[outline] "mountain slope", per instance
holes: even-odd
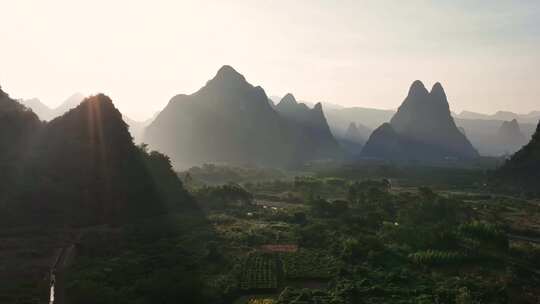
[[[391,119],[389,125],[385,125],[371,136],[364,149],[363,155],[369,157],[378,157],[396,159],[408,158],[416,161],[428,160],[432,161],[443,160],[448,158],[467,159],[475,158],[479,155],[466,137],[458,128],[452,118],[445,92],[440,84],[436,83],[429,93],[420,81],[415,81],[410,88],[407,96],[395,115]],[[382,151],[389,147],[394,147],[392,151]],[[389,145],[384,144],[385,139],[389,141]],[[404,155],[402,151],[408,151]]]
[[[85,96],[80,93],[74,93],[74,94],[70,96],[63,102],[57,107],[53,109],[52,118],[54,118],[62,115],[68,111],[78,106],[85,98]]]
[[[540,195],[540,189],[538,186],[538,181],[540,178],[540,124],[539,122],[537,129],[530,142],[512,156],[495,174],[496,180],[512,190],[532,194],[537,196]]]
[[[31,145],[35,138],[42,128],[43,125],[36,114],[21,104],[11,98],[0,87],[0,174],[0,206],[11,194],[13,188],[17,186],[21,175],[25,165],[24,161],[28,154],[32,152]]]

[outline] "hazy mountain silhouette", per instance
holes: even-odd
[[[524,123],[518,123],[521,132],[525,138],[521,145],[515,146],[511,146],[505,145],[505,141],[500,138],[499,130],[504,123],[504,121],[498,120],[476,119],[465,119],[455,118],[456,124],[463,128],[467,137],[478,151],[481,155],[490,156],[499,156],[510,153],[510,154],[516,152],[525,143],[529,140],[536,129],[536,124]]]
[[[343,138],[348,141],[362,145],[364,145],[366,140],[355,123],[351,122]]]
[[[319,102],[311,109],[303,103],[298,103],[293,95],[289,93],[284,96],[280,102],[276,105],[275,109],[289,124],[289,131],[295,141],[296,153],[303,156],[306,160],[317,159],[334,158],[340,154],[339,146],[331,132],[323,112],[322,106]]]
[[[42,120],[49,121],[65,113],[71,109],[74,108],[80,104],[85,96],[79,93],[75,93],[69,97],[61,104],[55,108],[51,108],[41,102],[38,98],[34,98],[26,100],[21,100],[20,102],[27,107],[31,108],[39,117]]]
[[[500,182],[504,185],[515,191],[515,190],[536,195],[540,195],[540,189],[538,186],[538,181],[540,178],[540,124],[539,122],[537,129],[530,142],[512,156],[496,173],[496,180]]]
[[[357,107],[341,108],[329,108],[325,107],[325,114],[329,125],[333,134],[338,138],[342,138],[347,130],[351,122],[355,122],[363,137],[367,139],[371,134],[371,132],[382,124],[389,121],[396,112],[393,110],[384,110],[378,109]]]
[[[79,93],[75,93],[67,98],[64,102],[54,109],[53,112],[54,117],[57,117],[76,107],[83,101],[85,97],[83,94]]]
[[[69,223],[79,225],[94,223],[108,223],[165,212],[175,200],[178,205],[187,198],[182,192],[182,185],[172,170],[166,157],[158,153],[148,153],[135,146],[120,113],[109,98],[102,94],[85,99],[80,105],[48,123],[42,123],[34,113],[10,98],[2,91],[0,99],[0,124],[9,124],[10,128],[1,128],[0,139],[2,143],[9,141],[10,153],[3,149],[0,159],[0,167],[8,169],[9,175],[2,175],[0,184],[4,185],[12,177],[11,188],[0,193],[2,214],[8,216],[4,221],[5,225],[18,220],[40,222]],[[180,191],[176,193],[176,198],[167,197],[169,191],[162,188],[162,184],[170,185],[172,181]],[[158,175],[161,179],[155,180]]]
[[[491,120],[495,120],[510,121],[514,119],[521,123],[531,123],[535,125],[540,119],[540,111],[532,111],[527,114],[520,114],[508,111],[498,111],[492,115],[486,114],[468,111],[463,111],[455,117],[459,118],[464,119],[474,119]]]
[[[351,122],[345,133],[341,137],[335,136],[341,146],[347,153],[351,157],[355,157],[359,156],[365,143],[365,139],[359,129],[355,123]]]
[[[509,152],[509,154],[513,153],[520,149],[520,148],[528,142],[525,136],[521,131],[518,121],[515,119],[512,120],[503,122],[501,126],[498,131],[498,137],[499,145]]]
[[[20,103],[29,108],[42,120],[48,121],[49,120],[53,118],[53,110],[43,103],[37,98],[31,98],[33,99],[21,100]]]
[[[223,66],[211,80],[200,90],[190,95],[178,95],[172,98],[168,105],[147,128],[145,132],[145,141],[153,147],[170,155],[177,166],[182,167],[208,162],[227,163],[251,163],[263,165],[276,165],[280,166],[298,163],[310,158],[310,154],[304,155],[305,149],[298,144],[304,142],[312,143],[311,135],[307,134],[307,130],[318,130],[310,119],[298,113],[284,118],[272,108],[262,87],[255,87],[248,83],[245,78],[230,66]],[[313,109],[314,117],[322,114],[322,109]],[[300,135],[309,138],[301,140]]]
[[[139,121],[132,119],[129,117],[125,115],[122,116],[124,120],[129,127],[129,131],[133,138],[133,141],[137,144],[139,144],[143,142],[145,129],[155,118],[157,114],[152,117],[148,119],[143,121]]]
[[[421,81],[415,81],[410,88],[407,96],[395,115],[391,119],[390,124],[385,124],[373,132],[362,152],[363,156],[394,159],[425,160],[441,160],[449,158],[464,159],[476,158],[478,154],[467,138],[458,128],[452,118],[445,92],[440,84],[436,83],[429,93]]]

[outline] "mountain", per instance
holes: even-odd
[[[459,114],[453,115],[456,125],[464,130],[467,137],[481,155],[490,156],[499,156],[509,152],[515,152],[516,150],[509,150],[499,145],[498,136],[498,130],[500,126],[505,120],[501,120],[497,115],[489,115],[466,111],[464,111]],[[388,122],[396,112],[392,110],[384,110],[356,107],[337,109],[330,109],[325,107],[325,114],[332,132],[337,139],[342,139],[351,121],[361,122],[368,126],[364,131],[357,122],[357,125],[365,138],[369,138],[373,128],[376,128],[385,122]],[[536,111],[528,114],[516,115],[518,121],[522,132],[526,138],[530,138],[535,131],[537,122],[540,120],[540,112]]]
[[[295,139],[295,145],[299,154],[303,155],[307,159],[317,159],[334,158],[340,154],[339,146],[331,132],[324,115],[321,103],[318,103],[311,109],[303,103],[298,103],[293,95],[289,93],[285,95],[275,107],[276,112],[280,114],[285,119],[289,125],[289,129]]]
[[[501,146],[507,149],[508,153],[513,153],[520,149],[524,145],[528,142],[524,134],[521,132],[518,120],[514,119],[510,121],[504,121],[498,131],[498,140]]]
[[[323,122],[324,116],[320,107],[307,111],[293,111],[285,117],[272,108],[263,89],[249,84],[242,75],[229,66],[223,66],[207,84],[198,91],[190,95],[178,95],[172,98],[166,107],[146,129],[144,140],[152,147],[168,154],[177,167],[185,167],[210,162],[216,163],[249,164],[284,166],[301,163],[313,157],[317,157],[320,151],[326,151],[326,147],[314,147],[313,135],[324,131],[318,123]],[[308,143],[312,151],[307,150],[301,143]]]
[[[78,106],[47,123],[43,122],[31,111],[1,92],[0,97],[0,123],[11,128],[0,128],[0,136],[0,142],[10,150],[3,149],[0,158],[0,166],[6,174],[0,175],[0,185],[7,184],[11,187],[0,192],[0,212],[3,225],[25,222],[80,225],[102,223],[111,223],[163,213],[173,205],[180,206],[187,201],[187,196],[171,167],[167,157],[157,152],[150,153],[134,144],[120,113],[107,96],[101,94],[87,98]]]
[[[364,145],[365,143],[365,139],[355,123],[351,122],[343,138],[344,139],[357,144]]]
[[[348,154],[354,158],[360,154],[365,143],[365,138],[355,123],[351,122],[345,133],[342,137],[337,137],[338,141],[343,148]]]
[[[462,119],[476,119],[489,120],[510,121],[516,119],[520,123],[531,123],[536,125],[540,119],[540,111],[533,111],[527,114],[520,114],[508,111],[498,111],[492,115],[467,111],[463,111],[455,117]]]
[[[538,181],[540,178],[540,123],[539,123],[535,133],[532,137],[531,141],[512,156],[502,167],[498,169],[494,176],[495,180],[494,184],[500,191],[501,189],[521,192],[526,194],[530,194],[536,196],[540,196],[540,189],[538,186]]]
[[[368,157],[415,160],[420,161],[437,161],[450,158],[455,159],[471,159],[477,157],[478,153],[471,144],[463,133],[459,130],[452,117],[446,95],[441,84],[437,82],[429,93],[421,81],[415,81],[410,88],[407,96],[395,115],[391,119],[389,124],[385,124],[373,132],[362,152],[363,156]]]
[[[455,118],[456,124],[464,129],[466,135],[473,145],[479,152],[481,155],[488,156],[501,156],[510,153],[510,154],[515,152],[525,143],[529,140],[536,129],[536,125],[528,123],[519,123],[519,128],[525,139],[520,145],[508,146],[500,137],[499,130],[505,121],[498,120],[476,119],[465,119]]]

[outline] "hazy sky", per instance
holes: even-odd
[[[56,106],[74,92],[90,93],[103,92],[109,95],[123,112],[135,119],[144,119],[163,107],[174,94],[191,93],[204,85],[224,63],[232,65],[254,85],[261,85],[269,95],[282,95],[291,91],[298,99],[379,108],[395,108],[400,104],[412,80],[421,79],[429,87],[437,80],[443,83],[454,111],[469,110],[485,112],[508,110],[523,112],[540,109],[540,2],[536,0],[468,0],[450,1],[394,0],[353,1],[321,0],[268,1],[256,0],[175,1],[99,0],[88,1],[64,0],[0,0],[0,86],[14,98],[37,97],[50,106]]]

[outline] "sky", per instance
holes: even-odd
[[[83,0],[1,0],[0,33],[0,86],[14,98],[26,99],[36,97],[53,108],[75,92],[90,94],[102,92],[110,96],[121,111],[131,118],[141,120],[148,118],[165,106],[173,95],[193,93],[206,83],[222,65],[228,64],[244,75],[251,84],[262,86],[269,96],[292,93],[300,100],[387,109],[397,108],[404,98],[411,83],[418,78],[430,87],[439,80],[445,88],[452,111],[466,110],[488,113],[505,110],[523,113],[540,109],[540,3],[536,0],[511,1],[507,0],[393,0],[213,0],[147,0]]]

